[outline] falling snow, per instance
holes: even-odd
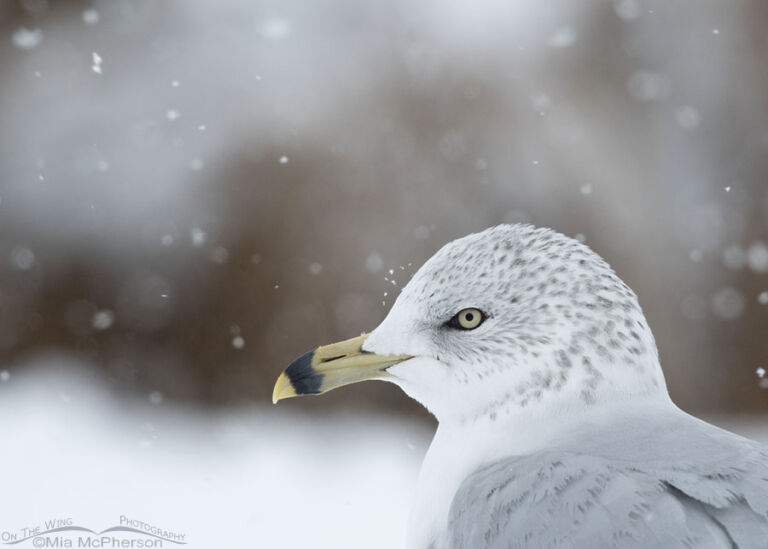
[[[94,329],[101,331],[109,329],[113,325],[114,319],[114,313],[109,310],[98,310],[93,316],[91,324]]]
[[[740,317],[744,309],[745,304],[745,300],[742,293],[738,290],[732,287],[725,287],[716,292],[712,297],[711,303],[713,312],[719,317],[726,320],[732,320]]]
[[[92,54],[92,71],[97,74],[102,75],[102,58],[95,50]]]
[[[227,262],[229,258],[229,251],[224,247],[219,245],[214,247],[210,252],[210,258],[212,262],[219,264],[223,264]]]
[[[264,20],[260,26],[260,34],[265,38],[273,40],[277,40],[285,38],[290,34],[291,30],[289,22],[285,19],[277,17],[272,17]]]
[[[286,327],[289,320],[305,322],[313,337],[370,328],[390,304],[402,286],[393,277],[404,257],[425,257],[452,235],[500,222],[525,222],[578,230],[604,208],[625,231],[591,231],[589,240],[626,274],[652,256],[658,277],[637,276],[639,293],[659,315],[665,306],[678,320],[671,356],[689,356],[711,374],[740,340],[745,341],[738,380],[768,388],[768,372],[759,334],[768,308],[768,238],[765,233],[764,145],[748,117],[761,90],[737,98],[743,105],[722,100],[722,73],[741,83],[758,52],[738,50],[739,8],[725,20],[707,7],[689,27],[676,25],[672,11],[652,18],[644,0],[610,0],[591,21],[588,9],[553,15],[533,5],[520,12],[522,34],[500,31],[476,9],[455,29],[436,19],[415,37],[386,31],[403,16],[366,19],[366,8],[353,5],[355,25],[329,24],[339,11],[331,5],[316,25],[299,10],[275,4],[275,11],[256,10],[221,32],[222,14],[209,21],[204,9],[132,10],[130,14],[90,0],[60,13],[52,0],[20,0],[6,27],[8,118],[19,139],[10,139],[5,161],[10,170],[1,208],[8,224],[4,252],[9,289],[0,295],[9,317],[0,344],[10,358],[41,346],[57,328],[78,344],[74,351],[103,366],[144,406],[167,404],[154,413],[165,413],[179,394],[196,394],[195,380],[182,379],[215,351],[243,358],[275,345],[280,353],[300,344]],[[302,282],[313,283],[317,292],[356,288],[359,294],[330,327],[322,325],[324,298],[296,303]],[[383,72],[375,65],[383,46],[402,50],[408,78],[386,80],[391,93],[380,94]],[[326,215],[347,200],[366,198],[353,223],[371,234],[350,234],[350,225]],[[480,35],[487,72],[505,78],[479,78],[464,43]],[[9,360],[0,374],[9,398],[28,374]],[[190,320],[200,316],[214,334],[188,350]],[[225,381],[209,379],[224,400],[239,384],[240,371],[225,371]],[[522,100],[514,128],[492,112],[514,114],[504,100],[516,92]],[[333,258],[318,255],[319,235],[341,244]],[[156,432],[131,435],[132,450],[152,447]],[[79,394],[51,384],[50,401],[69,402]],[[645,248],[643,255],[614,253],[621,238]],[[595,55],[583,71],[560,70],[586,54]],[[669,245],[644,237],[649,226],[668,236]],[[581,81],[593,83],[596,95],[572,93]],[[701,333],[711,337],[711,363],[699,344]],[[613,97],[609,108],[590,108],[595,97]],[[706,61],[694,78],[685,78],[697,57]],[[436,198],[437,210],[420,209],[418,200]],[[121,42],[127,23],[132,30],[131,52]],[[662,173],[665,185],[649,186],[647,176]],[[596,23],[609,25],[615,32],[590,34]],[[355,101],[346,103],[337,86],[352,89]],[[414,89],[422,99],[446,93],[442,101],[414,101]],[[527,137],[523,146],[510,146],[512,133]],[[664,166],[658,167],[658,142],[665,145]],[[627,172],[628,158],[649,160]],[[236,317],[249,331],[227,327]],[[246,55],[226,57],[233,44]],[[693,48],[669,48],[679,38]],[[285,190],[285,201],[274,205],[270,200]],[[372,283],[380,290],[366,297],[364,288]],[[266,364],[266,380],[279,366]],[[339,122],[342,111],[355,123]],[[479,196],[475,185],[490,182]],[[579,208],[560,207],[573,199]],[[659,140],[642,138],[650,130]],[[449,35],[450,49],[439,41]],[[735,383],[717,389],[726,394]]]
[[[365,261],[365,266],[368,271],[373,272],[378,272],[382,270],[384,266],[383,257],[382,259],[381,255],[375,252],[371,252],[368,256]]]
[[[614,8],[618,17],[625,21],[632,21],[638,19],[641,14],[641,8],[639,0],[614,0]]]
[[[768,247],[761,241],[754,241],[749,247],[747,251],[747,263],[749,267],[753,272],[762,274],[768,272]]]
[[[703,259],[703,252],[698,249],[694,249],[689,252],[689,256],[690,260],[697,263],[702,261]]]
[[[547,42],[549,46],[556,48],[565,48],[574,44],[576,40],[576,34],[572,27],[565,26],[558,29],[551,35]]]
[[[42,40],[43,36],[42,30],[38,28],[33,29],[29,29],[22,27],[13,33],[12,40],[13,45],[20,49],[29,50],[34,48],[39,45]]]
[[[682,128],[686,130],[693,130],[699,127],[700,121],[700,116],[698,110],[691,106],[684,106],[677,109],[675,116],[677,124]]]
[[[95,9],[87,9],[82,12],[82,18],[83,22],[89,25],[93,25],[97,24],[100,20],[100,16],[99,12]]]
[[[32,268],[35,262],[35,254],[28,248],[21,246],[12,249],[10,255],[10,263],[12,267],[20,271],[26,271]]]
[[[190,236],[194,247],[202,247],[206,243],[207,239],[207,233],[202,228],[198,227],[192,227],[190,230]]]

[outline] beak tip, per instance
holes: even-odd
[[[272,403],[275,404],[279,401],[290,396],[294,396],[291,393],[293,388],[288,377],[283,371],[278,378],[275,384],[272,395]]]

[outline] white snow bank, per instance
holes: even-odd
[[[61,519],[99,532],[120,522],[121,516],[184,535],[188,547],[321,548],[393,548],[401,546],[414,483],[430,434],[423,427],[359,413],[313,419],[291,413],[290,406],[207,414],[148,399],[144,402],[117,401],[103,384],[88,378],[94,374],[53,359],[59,373],[49,370],[9,376],[0,386],[0,536],[21,535],[21,528],[44,527],[47,520]],[[33,539],[14,547],[32,547]],[[163,547],[184,547],[166,541]],[[76,534],[68,535],[77,547]]]

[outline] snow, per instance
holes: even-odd
[[[29,50],[34,48],[41,43],[43,36],[42,30],[38,28],[30,29],[23,27],[14,32],[12,36],[12,41],[13,45],[22,50]]]
[[[744,309],[745,304],[745,300],[741,291],[732,287],[724,287],[716,292],[712,297],[712,308],[714,313],[720,318],[728,320],[732,320],[740,317]]]
[[[756,241],[751,244],[747,250],[747,263],[749,267],[753,272],[762,274],[768,272],[768,246],[761,241]]]
[[[696,249],[694,249],[689,252],[689,256],[690,260],[696,263],[701,262],[703,259],[703,254],[702,250]]]
[[[103,331],[109,328],[113,325],[114,319],[114,313],[109,310],[99,310],[93,315],[92,320],[92,326],[97,330]]]
[[[204,230],[199,227],[192,227],[190,230],[190,236],[194,247],[202,247],[207,240],[207,234]]]
[[[17,246],[10,251],[10,263],[13,268],[20,271],[26,271],[31,269],[35,262],[35,255],[33,251],[28,248],[21,246]]]
[[[101,65],[103,60],[101,56],[97,52],[93,51],[92,54],[92,71],[97,74],[102,75],[102,70]]]
[[[210,258],[212,262],[219,264],[223,264],[227,262],[229,258],[229,251],[224,247],[219,245],[213,248],[210,252]]]
[[[282,155],[279,160],[280,164],[286,164],[290,161],[289,160],[288,156]]]
[[[239,335],[236,335],[232,340],[232,345],[234,348],[239,350],[243,349],[245,345],[245,341],[243,337]]]
[[[99,12],[95,9],[87,9],[82,12],[82,18],[83,22],[89,25],[94,25],[98,23],[100,19]]]
[[[576,40],[576,34],[573,28],[568,26],[564,26],[557,29],[550,37],[547,42],[549,46],[556,48],[566,48],[574,44]]]
[[[582,195],[587,196],[592,194],[593,192],[593,187],[592,185],[588,183],[588,184],[581,185],[579,190]]]
[[[377,272],[381,271],[384,266],[383,258],[376,252],[371,252],[367,257],[365,261],[365,266],[368,271],[373,272]]]
[[[768,291],[763,291],[758,295],[757,299],[760,304],[764,305],[768,304]]]
[[[189,548],[254,546],[278,549],[299,547],[388,549],[401,546],[416,475],[430,436],[429,430],[406,422],[358,413],[326,416],[300,415],[290,403],[227,409],[212,413],[178,405],[153,392],[145,399],[116,400],[99,380],[64,357],[52,357],[43,361],[53,368],[15,375],[0,386],[0,453],[5,474],[0,509],[4,529],[18,529],[58,517],[70,517],[74,523],[98,530],[114,525],[122,515],[186,534]]]
[[[260,26],[260,34],[265,38],[273,40],[279,40],[285,38],[290,34],[291,30],[290,24],[286,19],[278,17],[270,17],[263,21]]]
[[[632,21],[638,19],[641,14],[641,7],[638,0],[614,0],[614,8],[618,17],[625,21]]]
[[[309,266],[309,270],[310,274],[317,275],[321,274],[323,269],[323,265],[317,262],[312,262]]]
[[[687,105],[681,107],[676,110],[675,116],[677,124],[682,128],[686,130],[693,130],[699,127],[700,123],[700,115],[697,109],[691,106]]]

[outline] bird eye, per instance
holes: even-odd
[[[467,308],[460,311],[446,323],[450,327],[463,330],[473,330],[482,324],[486,317],[484,313],[478,309],[474,308]]]

